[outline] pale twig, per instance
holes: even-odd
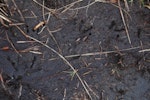
[[[56,10],[58,10],[58,11],[62,9],[65,9],[60,13],[63,13],[67,11],[67,10],[71,10],[69,9],[74,6],[76,4],[84,0],[78,0],[76,1],[62,7]]]
[[[75,5],[71,5],[62,11],[60,12],[62,13],[66,12],[68,10]]]
[[[66,89],[65,87],[64,92],[63,100],[65,100],[66,96]]]
[[[2,87],[6,93],[8,93],[11,97],[12,95],[11,91],[9,91],[4,82],[3,75],[2,77],[2,72],[0,72],[0,80]]]
[[[30,47],[28,48],[23,50],[19,50],[18,52],[23,53],[28,52],[40,55],[43,53],[39,51],[39,46],[32,46],[34,47]]]
[[[59,31],[63,28],[59,28],[54,30],[49,30],[50,33],[54,33]],[[48,26],[47,28],[49,29]]]
[[[47,25],[50,19],[51,14],[49,13],[48,17],[46,21],[46,23]],[[37,33],[39,34],[43,32],[43,30],[48,26],[46,25],[43,27],[42,28],[40,32]],[[43,15],[44,20],[45,22],[44,12]]]
[[[128,28],[126,23],[125,20],[121,7],[120,0],[118,0],[118,4],[121,16],[125,29],[129,43],[131,44],[131,40],[129,34]]]
[[[27,48],[23,50],[19,50],[19,52],[24,53],[25,52],[34,51],[38,51],[40,47],[38,46],[33,46],[28,48]]]
[[[125,6],[127,11],[131,10],[129,8],[129,6],[127,0],[124,0]]]
[[[44,6],[36,0],[31,0],[40,6],[47,10],[51,13],[56,17],[56,13],[55,15],[56,11],[55,13],[56,10],[55,9],[51,9],[45,6]]]
[[[8,23],[12,23],[12,21],[10,19],[5,16],[0,14],[0,18],[8,22]]]
[[[44,8],[45,10],[44,5],[45,1],[43,0],[42,12],[44,23],[45,21],[47,22],[46,23],[47,24],[50,18],[50,13],[47,20],[47,21],[46,20],[45,17],[45,13]],[[40,29],[40,33],[39,31],[38,34],[42,33],[46,27],[46,26],[47,25],[43,26],[41,30]]]
[[[118,8],[122,9],[123,12],[127,14],[130,19],[132,19],[129,13],[127,13],[129,12],[124,9],[120,7],[119,6],[112,3],[110,4]]]
[[[7,89],[4,82],[1,72],[0,73],[0,78],[1,84],[4,90],[6,91]]]
[[[98,100],[100,98],[89,86],[85,80],[84,81],[84,82],[89,89],[93,94],[94,95],[95,95]]]
[[[1,8],[0,7],[0,11],[2,15],[8,16],[7,12],[3,9]]]
[[[42,29],[36,34],[41,34],[44,30],[46,27],[47,26],[43,26]]]
[[[82,54],[78,54],[65,56],[63,57],[68,58],[81,57],[91,56],[100,55],[108,54],[113,53],[117,53],[119,51],[120,52],[133,50],[141,48],[141,46],[137,46],[139,47],[134,47],[120,50],[116,51],[112,51],[98,52],[86,53]],[[50,58],[52,59],[48,59],[51,60],[55,60],[60,58]]]
[[[28,51],[31,53],[41,55],[44,53],[37,51]]]
[[[23,87],[21,83],[20,85],[18,95],[19,100],[22,94],[22,89]]]
[[[36,41],[17,41],[17,43],[23,44],[24,43],[34,43]]]
[[[9,38],[7,33],[6,32],[6,37],[8,41],[16,53],[20,56],[21,56],[23,55],[19,54],[18,50],[17,50],[12,42]]]
[[[53,30],[55,31],[50,31],[49,27],[46,26],[46,24],[43,28],[43,29],[47,27],[47,31],[48,31],[53,40],[56,44],[59,50],[60,53],[61,51],[61,50],[58,44],[58,43],[52,33],[60,31],[62,29]],[[46,23],[47,25],[50,19],[51,14],[50,12],[46,21]],[[44,17],[44,14],[43,15]],[[42,30],[41,29],[41,31],[42,31]]]
[[[15,26],[27,39],[28,37],[28,35],[24,32],[23,31],[21,28],[16,25]]]
[[[50,30],[47,26],[47,30],[55,43],[56,43],[58,49],[60,53],[62,52],[59,46],[57,41],[52,33],[62,30],[60,29],[54,31],[50,31]]]
[[[46,20],[45,17],[45,11],[44,4],[45,6],[45,1],[43,0],[42,12],[43,16],[43,20],[45,21]]]
[[[20,10],[17,5],[16,6],[15,0],[13,0],[11,1],[15,4],[14,5],[16,8],[21,17],[22,21],[26,21],[25,20]]]
[[[82,9],[87,8],[90,6],[91,6],[97,2],[98,1],[94,1],[94,2],[88,4],[88,5],[76,8],[72,9],[69,10],[78,10]]]
[[[138,52],[150,52],[150,49],[143,49],[145,50],[141,50]]]
[[[88,17],[88,10],[90,6],[88,8],[87,6],[86,13],[86,17]],[[88,6],[90,4],[91,0],[89,0],[88,2]]]
[[[98,2],[105,3],[114,3],[112,2],[108,0],[109,1],[105,0],[94,0],[93,2],[89,3],[88,4],[88,5],[76,8],[72,9],[68,9],[71,10],[77,10],[87,8]],[[81,1],[82,1],[83,0],[81,0]]]
[[[35,18],[39,17],[32,11],[31,12],[31,13],[34,17]]]
[[[10,23],[9,26],[17,26],[15,25],[20,26],[26,24],[24,23]]]

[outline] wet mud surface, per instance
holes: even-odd
[[[85,81],[88,85],[90,94],[94,100],[150,100],[150,52],[141,52],[141,50],[150,49],[150,10],[144,7],[140,7],[138,2],[134,2],[130,7],[129,13],[130,17],[124,14],[127,22],[130,38],[132,43],[130,44],[121,18],[119,9],[111,4],[107,3],[96,3],[88,8],[76,10],[74,9],[62,12],[61,10],[55,14],[49,15],[48,11],[45,8],[45,19],[49,17],[49,22],[45,24],[46,27],[41,32],[42,26],[34,30],[35,26],[44,20],[41,6],[31,0],[15,0],[19,10],[23,13],[23,17],[22,19],[12,1],[8,1],[11,17],[15,23],[25,23],[19,26],[25,33],[39,40],[43,43],[46,44],[58,52],[66,58],[77,71],[83,81]],[[71,76],[73,73],[71,68],[56,54],[49,49],[33,40],[27,38],[14,26],[7,28],[2,25],[0,27],[0,67],[1,75],[0,96],[0,100],[90,100],[87,94],[77,76]],[[57,6],[59,8],[71,3],[73,1],[68,1],[55,4],[49,0],[45,0],[45,5],[52,9]],[[76,4],[74,8],[81,6],[87,5],[89,1],[84,1]],[[17,54],[11,44],[12,43],[20,54]],[[9,47],[9,49],[4,49],[4,47]],[[123,9],[124,4],[121,1]],[[19,42],[24,41],[24,44]],[[41,4],[43,3],[39,0],[38,0]]]

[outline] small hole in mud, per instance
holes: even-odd
[[[89,36],[93,34],[89,33]]]
[[[29,33],[30,31],[29,32],[29,27],[30,26],[26,25],[26,32]]]
[[[116,38],[119,38],[120,36],[121,35],[117,34]]]
[[[109,26],[109,29],[112,29],[116,24],[117,23],[113,20]]]
[[[121,94],[121,95],[125,94],[125,91],[124,90],[120,90],[117,92]]]
[[[139,28],[137,31],[137,35],[139,39],[141,34],[141,29]]]

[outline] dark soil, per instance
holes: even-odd
[[[11,16],[15,23],[26,23],[23,25],[18,26],[27,34],[50,46],[64,56],[65,56],[98,52],[100,53],[108,51],[108,53],[89,56],[84,56],[80,55],[75,57],[66,58],[77,71],[83,80],[85,80],[90,88],[89,90],[93,100],[150,100],[150,52],[139,52],[140,50],[149,49],[150,47],[150,11],[148,8],[140,7],[140,3],[135,1],[132,5],[129,2],[130,9],[129,13],[130,17],[125,13],[126,22],[129,27],[129,33],[132,44],[129,43],[122,20],[119,9],[111,4],[101,3],[96,3],[87,9],[73,10],[69,10],[63,13],[58,12],[50,17],[49,22],[46,26],[52,31],[59,30],[50,34],[46,28],[39,34],[38,34],[43,26],[38,29],[33,31],[34,27],[43,20],[42,11],[42,7],[31,0],[15,0],[18,7],[17,9],[10,0],[8,0],[9,8]],[[0,70],[4,81],[4,85],[1,79],[0,92],[0,100],[90,100],[78,78],[75,75],[72,80],[69,72],[72,72],[69,66],[53,52],[47,48],[25,37],[15,26],[7,28],[2,25],[1,24],[0,29]],[[45,5],[50,8],[59,8],[68,4],[72,1],[60,2],[51,2],[51,0],[45,0]],[[75,5],[77,7],[87,5],[88,1],[84,0],[84,1]],[[22,13],[25,20],[23,22],[17,10],[18,8]],[[19,52],[19,54],[16,53],[10,42],[10,40]],[[27,43],[19,43],[16,41],[32,41]],[[43,54],[32,53],[38,48],[38,53],[40,52]],[[25,49],[33,47],[35,49],[29,50]],[[121,1],[123,9],[125,4]],[[3,47],[10,47],[7,50]],[[114,52],[109,53],[109,51],[114,51]],[[48,15],[45,16],[47,19]]]

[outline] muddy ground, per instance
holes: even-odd
[[[88,88],[93,100],[150,100],[150,52],[140,52],[141,50],[150,49],[150,9],[143,7],[135,0],[132,5],[129,3],[130,12],[124,14],[128,28],[131,44],[129,43],[120,13],[119,9],[115,6],[109,3],[95,3],[88,8],[76,10],[74,8],[86,5],[90,2],[85,0],[84,1],[76,4],[73,8],[62,13],[60,9],[57,13],[50,15],[49,22],[45,23],[46,28],[41,32],[42,26],[38,29],[33,30],[37,24],[43,21],[42,7],[31,0],[15,0],[17,7],[10,0],[7,1],[11,14],[10,18],[12,19],[14,23],[25,23],[19,26],[26,34],[31,36],[54,49],[64,56],[70,56],[66,58],[77,71],[83,81],[84,81],[88,84]],[[2,75],[0,89],[0,100],[90,100],[87,94],[77,76],[71,76],[73,73],[72,69],[56,54],[42,45],[26,37],[14,26],[7,28],[2,25],[0,27],[0,70]],[[57,3],[57,5],[49,0],[45,0],[45,5],[50,8],[59,8],[67,4],[72,3],[70,2]],[[48,19],[48,12],[45,8],[45,18]],[[18,13],[18,9],[22,12],[23,17]],[[120,1],[123,8],[124,8],[124,2]],[[12,46],[13,44],[18,52],[18,54]],[[27,41],[24,43],[19,43],[19,41]],[[76,56],[71,56],[71,55],[80,54]],[[40,0],[39,3],[43,3]]]

